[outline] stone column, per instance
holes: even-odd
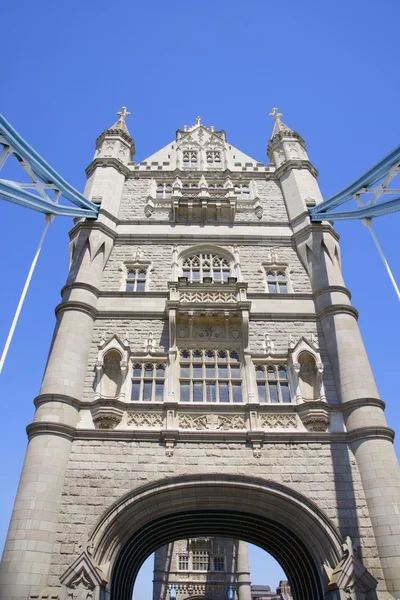
[[[311,223],[307,205],[318,204],[323,200],[316,179],[317,172],[308,160],[304,140],[279,120],[281,116],[275,108],[271,113],[275,120],[273,134],[268,146],[268,155],[276,166],[284,199],[299,255],[308,270],[313,291],[317,317],[321,326],[340,401],[343,405],[343,412],[350,443],[356,459],[363,486],[388,591],[400,599],[400,472],[392,442],[392,432],[387,426],[383,410],[384,405],[379,396],[357,322],[357,312],[351,305],[349,292],[345,287],[341,273],[338,237],[329,223]]]
[[[238,593],[238,600],[251,600],[251,589],[250,574],[248,558],[248,549],[247,542],[240,540],[237,543],[237,572],[236,570]]]
[[[317,258],[310,254],[310,273],[317,311],[335,380],[337,392],[343,407],[344,418],[352,449],[356,459],[362,482],[388,591],[396,598],[400,598],[400,471],[393,445],[392,431],[388,428],[383,410],[384,405],[379,396],[357,322],[357,314],[350,302],[350,295],[344,286],[339,265],[334,268],[331,256],[333,230],[321,234],[321,226],[313,226],[315,230],[312,247],[316,248],[323,245]]]
[[[65,472],[68,462],[74,429],[78,420],[79,402],[82,397],[89,348],[91,341],[95,307],[98,300],[94,290],[99,288],[103,270],[104,258],[101,251],[92,262],[88,245],[83,251],[83,256],[76,278],[64,289],[63,300],[57,311],[57,322],[40,394],[35,402],[37,408],[33,424],[28,427],[29,441],[3,556],[0,573],[0,600],[27,600],[32,593],[39,593],[48,583],[47,579],[57,530]]]

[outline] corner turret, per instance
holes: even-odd
[[[307,154],[305,142],[301,136],[281,121],[282,114],[274,107],[270,115],[274,120],[274,125],[267,149],[267,155],[276,170],[276,174],[280,181],[288,214],[291,221],[302,215],[308,216],[308,208],[322,202],[322,198],[317,181],[318,172],[311,163]]]
[[[101,212],[97,220],[104,220],[106,213],[118,218],[119,209],[125,178],[129,173],[128,164],[135,152],[135,145],[126,124],[126,118],[130,115],[125,106],[117,113],[118,119],[110,128],[105,130],[96,140],[96,150],[93,160],[86,170],[87,182],[85,189],[85,196],[89,198],[94,202],[101,205]]]

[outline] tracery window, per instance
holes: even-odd
[[[267,288],[269,293],[278,293],[283,294],[288,293],[288,280],[287,273],[285,268],[266,268],[266,280]]]
[[[214,558],[213,563],[214,561],[214,571],[218,571],[220,572],[225,570],[225,563],[224,556],[222,555],[215,555]]]
[[[147,267],[141,266],[134,266],[130,267],[127,267],[126,286],[126,292],[140,292],[145,291],[147,272]]]
[[[185,150],[187,151],[183,151],[183,166],[186,167],[196,167],[198,163],[198,158],[197,151],[189,150]]]
[[[189,555],[187,554],[183,555],[179,555],[178,558],[178,569],[182,571],[186,571],[189,570]]]
[[[234,188],[235,192],[235,195],[240,198],[246,199],[250,198],[250,189],[248,185],[246,184],[235,184]]]
[[[170,184],[165,183],[161,183],[157,185],[156,194],[156,198],[161,199],[170,199],[171,197],[172,189],[172,185]]]
[[[234,350],[186,349],[180,351],[180,401],[185,402],[217,402],[221,403],[234,402],[242,402],[242,377],[240,360],[238,352]]]
[[[287,403],[291,401],[286,365],[270,365],[258,364],[256,367],[256,375],[258,395],[260,403]]]
[[[216,151],[210,150],[212,151],[206,151],[206,158],[207,166],[210,167],[215,167],[217,168],[222,166],[221,159],[221,153],[220,151]]]
[[[225,187],[221,184],[209,184],[208,186],[209,190],[213,190],[222,191],[224,188]]]
[[[132,380],[131,401],[152,401],[163,402],[166,364],[159,362],[155,363],[143,362],[138,362],[133,365],[132,372]]]
[[[194,550],[192,556],[192,566],[193,570],[202,571],[206,571],[210,570],[210,555],[208,551],[200,550]]]
[[[227,281],[230,274],[230,266],[228,260],[220,256],[210,253],[199,252],[198,254],[184,258],[182,264],[182,272],[183,276],[188,278],[189,281],[194,282],[202,281],[204,277],[211,277],[214,281],[223,283]]]

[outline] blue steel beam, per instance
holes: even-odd
[[[335,212],[334,209],[353,199],[358,195],[365,193],[373,193],[371,188],[390,174],[391,169],[400,166],[400,144],[392,151],[360,177],[348,186],[330,198],[310,209],[311,221],[332,220],[339,220],[373,218],[395,212],[400,210],[400,196],[386,200],[382,200],[378,203],[371,203],[353,210]],[[382,193],[390,194],[390,189],[386,187]]]
[[[46,193],[42,186],[37,181],[37,190],[40,196],[25,190],[26,186],[35,189],[36,182],[32,181],[32,186],[24,183],[22,188],[18,183],[0,179],[0,196],[4,199],[40,212],[63,216],[97,218],[99,207],[84,196],[67,182],[22,138],[4,117],[0,113],[0,129],[1,143],[9,148],[18,160],[24,162],[35,176],[56,192],[55,196],[57,200],[53,201]],[[64,198],[74,204],[77,208],[61,205],[57,202],[60,197]]]

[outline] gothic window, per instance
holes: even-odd
[[[287,367],[284,365],[258,364],[256,367],[256,377],[259,402],[262,403],[284,403],[291,402],[287,371]]]
[[[243,199],[249,199],[250,197],[250,189],[248,185],[246,184],[235,184],[234,188],[236,196]]]
[[[183,259],[182,266],[182,272],[183,276],[188,278],[189,281],[194,282],[200,282],[206,277],[211,277],[214,282],[218,282],[225,283],[230,275],[230,266],[228,260],[220,256],[210,253],[205,253],[201,252],[197,254]]]
[[[233,350],[186,349],[180,352],[180,401],[185,402],[217,402],[221,403],[236,402],[242,402],[242,379],[241,366],[238,352]]]
[[[213,560],[214,564],[214,571],[224,571],[225,569],[225,565],[224,556],[222,555],[215,555]]]
[[[169,199],[171,198],[172,188],[171,184],[161,183],[157,185],[156,196],[157,199]]]
[[[187,151],[183,151],[183,166],[186,167],[197,167],[198,161],[198,156],[196,151],[190,150],[185,150]]]
[[[287,272],[285,268],[266,268],[266,284],[268,292],[276,294],[277,293],[283,294],[288,293],[288,281]]]
[[[186,571],[189,570],[189,555],[185,554],[186,555],[179,555],[178,558],[178,570],[182,571]]]
[[[152,363],[138,362],[133,365],[132,372],[132,380],[131,401],[152,401],[163,402],[166,363]]]
[[[126,292],[140,292],[145,291],[147,271],[147,267],[139,266],[134,266],[130,267],[127,267],[126,286]]]
[[[222,166],[221,159],[221,152],[219,151],[206,151],[206,158],[207,166],[209,167],[218,168]]]
[[[194,550],[192,556],[192,566],[193,570],[200,571],[206,571],[210,570],[210,555],[208,551],[200,550]]]
[[[223,191],[224,187],[222,184],[209,184],[209,186],[208,187],[211,192],[214,190],[219,191]]]

